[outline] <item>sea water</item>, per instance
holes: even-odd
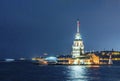
[[[108,65],[102,66],[95,65],[89,66],[91,65],[87,66],[83,66],[77,65],[72,66],[58,65],[36,65],[30,62],[1,62],[0,65],[0,81],[120,81],[120,66],[112,66]]]

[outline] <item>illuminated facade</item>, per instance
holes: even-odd
[[[82,38],[79,31],[80,23],[78,19],[77,21],[77,32],[75,36],[75,39],[73,43],[72,50],[72,58],[76,58],[81,56],[80,55],[84,54],[84,46]]]

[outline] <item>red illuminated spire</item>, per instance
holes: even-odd
[[[79,19],[77,19],[77,33],[79,33],[80,23]]]

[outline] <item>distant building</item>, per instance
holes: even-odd
[[[8,58],[10,59],[5,59],[5,62],[12,62],[16,60],[14,59]]]
[[[120,60],[120,51],[102,51],[98,54],[100,58],[100,60],[109,60],[109,57],[111,53],[112,57],[111,59],[115,61]]]
[[[84,46],[82,38],[80,34],[79,27],[80,29],[80,23],[78,19],[77,22],[77,32],[75,36],[75,39],[72,46],[72,58],[76,58],[81,56],[80,55],[84,54]]]

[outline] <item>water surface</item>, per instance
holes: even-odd
[[[76,66],[78,65],[74,66],[70,66],[54,65],[55,66],[36,65],[29,62],[19,62],[3,63],[4,62],[0,63],[0,81],[120,81],[120,66]]]

